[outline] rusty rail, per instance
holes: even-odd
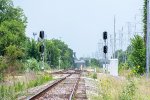
[[[80,80],[81,74],[80,75],[74,86],[72,91],[69,97],[69,100],[72,100],[75,95],[76,89],[77,91],[78,85]]]
[[[68,100],[72,100],[75,95],[76,90],[77,90],[81,75],[81,71],[80,70],[76,70],[74,73],[68,72],[66,73],[70,75],[67,75],[67,76],[56,81],[49,86],[45,89],[44,89],[38,93],[28,98],[28,100],[34,100],[41,97],[43,95],[51,89],[57,85],[61,82],[65,80],[65,79],[73,74],[79,74],[79,76],[76,81],[70,94],[68,97]],[[64,71],[63,75],[65,73]],[[58,71],[58,73],[59,73],[59,72]],[[61,73],[61,72],[60,71],[60,73]]]
[[[70,73],[69,75],[56,81],[53,83],[51,84],[53,85],[51,85],[45,89],[34,95],[28,98],[28,100],[34,100],[39,97],[43,94],[47,92],[47,91],[55,86],[64,80],[68,77],[72,75]]]

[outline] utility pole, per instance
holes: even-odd
[[[121,33],[121,49],[123,52],[123,41],[124,37],[123,34],[123,28],[122,26]]]
[[[146,76],[148,80],[149,77],[149,0],[147,0],[147,28],[146,41]]]
[[[113,57],[113,38],[111,34],[110,35],[110,41],[111,53],[112,53],[111,60]]]
[[[115,33],[116,25],[116,19],[114,15],[114,54],[113,58],[115,59],[117,57],[115,57],[116,45],[116,31]]]
[[[134,17],[135,21],[134,32],[135,35],[139,34],[137,33],[136,32],[137,24],[136,26],[137,15],[135,15],[135,19]]]
[[[127,42],[128,40],[127,44],[127,48],[129,46],[131,41],[130,42],[131,34],[131,22],[127,22],[128,30],[128,37]]]

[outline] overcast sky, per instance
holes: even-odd
[[[39,33],[40,30],[44,30],[47,35],[47,38],[51,39],[52,38],[56,38],[60,39],[60,38],[68,44],[70,48],[71,48],[76,52],[78,57],[85,56],[91,56],[94,51],[95,53],[98,49],[98,43],[102,37],[102,32],[106,30],[109,34],[113,34],[113,24],[114,14],[116,17],[116,31],[120,30],[122,27],[126,27],[128,21],[129,22],[135,22],[135,15],[136,17],[136,22],[137,22],[141,21],[141,17],[137,17],[142,15],[141,11],[143,3],[143,0],[13,0],[15,5],[16,6],[20,6],[24,11],[24,12],[28,19],[28,22],[26,32],[27,36],[32,37],[33,37],[33,32]],[[126,34],[127,30],[125,30],[124,34]]]

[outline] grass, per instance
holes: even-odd
[[[31,81],[27,84],[27,88],[30,88],[35,87],[47,82],[52,80],[52,76],[46,75],[39,77],[35,80]]]
[[[141,76],[139,77],[135,76],[129,77],[130,76],[126,75],[128,77],[124,78],[120,77],[115,77],[107,75],[104,75],[99,78],[98,79],[99,88],[100,92],[97,96],[95,95],[94,94],[91,98],[91,100],[150,100],[150,80],[146,80],[145,76]],[[127,70],[126,72],[128,72]]]
[[[29,81],[28,83],[20,82],[15,83],[11,86],[6,85],[2,84],[4,85],[0,85],[0,100],[16,100],[16,98],[20,95],[22,95],[22,91],[25,91],[27,89],[41,85],[47,82],[52,80],[53,79],[52,76],[51,76],[48,74],[43,74],[45,75],[40,75],[34,80]]]
[[[93,73],[90,73],[86,76],[93,79],[97,79],[97,73],[91,72]]]

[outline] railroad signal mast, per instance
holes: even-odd
[[[103,48],[103,51],[105,55],[105,72],[106,74],[108,71],[108,66],[107,68],[106,66],[106,55],[108,51],[108,48],[106,44],[107,36],[107,32],[105,32],[107,31],[103,32],[103,37],[105,44]],[[106,71],[106,67],[107,69]]]
[[[43,67],[42,65],[41,69],[44,70],[44,53],[45,49],[44,40],[44,31],[40,31],[39,38],[40,36],[40,42],[42,43],[39,48],[39,52],[41,53],[41,58],[43,62]]]

